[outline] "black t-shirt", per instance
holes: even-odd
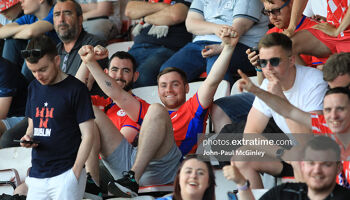
[[[39,178],[48,178],[58,175],[71,168],[74,164],[81,141],[81,133],[79,128],[79,124],[88,120],[94,118],[91,101],[87,87],[75,77],[70,75],[62,81],[53,85],[41,85],[37,80],[33,80],[29,86],[28,93],[28,97],[26,111],[26,116],[33,120],[34,135],[33,139],[40,142],[38,147],[32,149],[32,167],[29,176]]]
[[[134,43],[138,44],[145,43],[149,43],[159,45],[176,51],[178,50],[188,43],[192,41],[192,34],[188,32],[187,31],[186,27],[184,22],[182,23],[170,26],[169,27],[168,33],[166,37],[158,38],[155,36],[148,35],[148,33],[152,25],[145,28],[141,30],[140,34],[134,38]],[[188,0],[174,0],[170,4],[181,3],[189,7],[191,3],[190,2],[192,1]],[[160,3],[164,1],[160,0],[159,0]]]
[[[10,108],[8,112],[7,117],[24,116],[27,96],[27,88],[28,84],[26,80],[23,76],[18,69],[19,68],[0,56],[0,97],[12,97],[12,100]]]
[[[308,196],[307,195],[307,185],[304,183],[286,183],[277,186],[271,189],[264,194],[260,199],[261,200],[309,200]],[[325,200],[349,200],[350,198],[350,190],[338,185],[337,184],[332,192]]]

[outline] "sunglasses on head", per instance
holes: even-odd
[[[43,51],[40,49],[33,49],[29,50],[21,50],[21,54],[24,59],[28,58],[29,57],[41,58],[43,54]]]
[[[280,15],[280,13],[281,9],[285,7],[289,4],[290,0],[287,0],[280,8],[270,9],[272,10],[267,10],[264,8],[263,7],[262,14],[263,14],[267,16],[270,16],[271,14],[276,16],[279,15]]]
[[[274,58],[266,59],[261,59],[260,58],[259,63],[261,67],[262,68],[266,67],[268,63],[269,62],[271,66],[276,67],[279,65],[281,58],[277,57],[272,57]]]

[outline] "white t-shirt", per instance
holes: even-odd
[[[325,17],[327,17],[327,0],[309,0],[304,10],[303,14],[308,17],[311,17],[315,15],[319,15]]]
[[[327,83],[323,79],[323,75],[321,71],[310,67],[300,66],[296,65],[296,78],[294,84],[292,88],[288,90],[283,92],[284,94],[291,104],[306,112],[314,111],[323,109],[323,100],[327,87]],[[278,114],[264,103],[263,101],[256,97],[253,104],[253,107],[261,112],[268,117],[273,117],[273,118],[280,129],[285,133],[289,133],[291,132],[286,123],[284,117]],[[260,87],[262,89],[267,90],[268,81],[269,80],[265,79]]]

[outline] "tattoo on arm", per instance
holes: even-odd
[[[111,82],[107,81],[105,81],[106,86],[111,87],[112,86]]]

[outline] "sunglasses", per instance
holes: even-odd
[[[40,49],[33,49],[29,50],[21,50],[21,54],[24,59],[27,59],[29,57],[40,58],[42,57],[44,52]]]
[[[280,13],[281,9],[285,7],[289,4],[290,0],[287,0],[280,8],[276,8],[271,10],[267,10],[264,8],[263,7],[262,14],[263,14],[267,16],[270,16],[271,14],[276,16],[279,15],[280,15]]]
[[[272,65],[270,66],[277,67],[280,63],[281,58],[277,57],[274,57],[270,59],[261,59],[260,58],[259,63],[261,67],[262,68],[263,68],[267,66],[268,62]]]

